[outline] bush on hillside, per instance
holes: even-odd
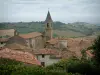
[[[50,70],[51,69],[60,71],[64,71],[65,73],[65,71],[69,73],[72,73],[72,75],[76,74],[77,75],[76,73],[78,73],[83,75],[87,74],[85,75],[89,75],[94,74],[92,75],[99,74],[100,73],[100,69],[98,68],[89,61],[87,60],[88,61],[84,60],[86,61],[76,59],[74,58],[75,59],[72,58],[70,59],[65,59],[61,61],[58,63],[51,65],[47,67],[46,68]]]
[[[64,72],[52,70],[47,70],[44,68],[39,66],[33,65],[30,66],[29,64],[29,66],[24,64],[24,63],[13,60],[8,59],[0,58],[0,75],[66,75],[66,73]]]
[[[96,61],[98,64],[99,66],[100,64],[100,36],[98,36],[94,42],[94,43],[91,48],[92,49],[94,50],[94,54],[95,56],[94,57]]]

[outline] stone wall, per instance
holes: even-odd
[[[45,62],[45,66],[48,66],[52,64],[56,63],[61,59],[52,59],[51,60],[50,55],[44,55],[44,58],[42,58],[42,55],[37,55],[37,59],[41,62]]]
[[[0,30],[0,36],[6,36],[6,35],[10,36],[14,36],[14,34],[15,30],[13,29],[10,29],[6,30]]]
[[[36,49],[39,49],[44,48],[44,42],[42,36],[38,36],[38,37],[27,39],[26,38],[27,44],[30,48]]]

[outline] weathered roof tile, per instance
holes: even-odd
[[[25,39],[32,38],[39,36],[43,35],[42,34],[38,32],[31,32],[33,33],[24,34],[20,34],[19,36]]]
[[[40,62],[36,59],[34,55],[28,52],[19,51],[15,50],[11,50],[11,49],[6,48],[2,50],[0,50],[0,57],[5,58],[13,59],[19,61],[30,64],[40,65]]]

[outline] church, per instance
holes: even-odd
[[[19,36],[25,39],[27,43],[28,46],[33,49],[40,49],[45,47],[46,45],[46,41],[50,40],[51,38],[52,40],[53,34],[52,22],[53,23],[49,10],[45,21],[45,28],[44,33],[34,32],[26,34],[19,34]]]
[[[37,32],[33,32],[25,34],[20,34],[16,31],[18,30],[11,29],[5,30],[0,30],[0,36],[9,36],[9,38],[3,39],[5,38],[0,38],[0,47],[3,47],[5,45],[8,47],[10,41],[10,45],[14,44],[13,43],[17,44],[15,43],[20,44],[18,43],[19,39],[19,38],[25,40],[28,47],[29,48],[33,50],[35,50],[45,48],[57,48],[61,46],[59,45],[63,45],[63,48],[67,48],[67,40],[65,39],[66,40],[59,38],[60,39],[56,38],[53,38],[53,21],[51,17],[50,13],[48,10],[47,16],[45,22],[45,27],[43,28],[45,28],[43,33]],[[15,42],[11,43],[11,41],[13,41],[16,40]],[[20,42],[22,42],[21,39]]]
[[[50,65],[54,63],[56,63],[63,58],[62,53],[63,50],[67,50],[67,40],[62,38],[53,38],[53,21],[51,17],[49,10],[45,21],[45,28],[43,33],[37,32],[33,32],[25,34],[20,34],[16,31],[18,30],[11,29],[7,30],[0,30],[4,33],[3,36],[9,36],[9,38],[6,38],[4,41],[4,38],[0,38],[0,49],[2,50],[6,48],[13,50],[28,52],[33,54],[41,64],[42,66],[46,66]],[[65,51],[64,53],[66,53]]]
[[[6,42],[9,41],[12,41],[11,37],[12,38],[13,37],[14,38],[16,36],[22,37],[26,42],[28,47],[32,49],[40,49],[45,47],[46,41],[50,40],[51,38],[52,40],[53,35],[52,37],[53,32],[52,23],[53,23],[49,10],[47,16],[47,17],[45,21],[45,29],[43,33],[37,32],[33,32],[25,34],[20,34],[16,31],[18,30],[11,29],[5,30],[0,30],[0,36],[8,36],[10,37],[6,39],[7,41],[1,41],[5,39],[3,38],[0,38],[0,42],[2,43],[0,43],[1,45]]]
[[[92,39],[89,43],[89,41],[84,39],[84,41],[82,41],[83,39],[76,38],[76,39],[71,38],[67,39],[69,38],[64,38],[58,37],[54,38],[53,35],[54,30],[53,29],[53,21],[51,17],[49,10],[45,21],[45,25],[44,29],[45,28],[43,33],[41,32],[33,32],[25,34],[21,34],[17,32],[18,31],[14,29],[0,30],[0,57],[6,58],[13,59],[24,62],[31,64],[42,65],[42,66],[46,66],[56,63],[60,60],[64,58],[76,57],[76,56],[80,58],[81,58],[81,54],[80,50],[82,50],[84,48],[90,47],[89,46],[90,43],[91,45]],[[87,55],[90,59],[90,55],[89,52],[87,52]]]

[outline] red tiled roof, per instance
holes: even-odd
[[[48,39],[47,43],[52,44],[56,44],[60,41],[65,40],[63,41],[67,40],[66,41],[69,39],[65,38],[53,38],[49,40]]]
[[[75,56],[76,56],[75,52],[67,50],[68,51],[63,51],[61,52],[62,58],[69,58]]]
[[[29,49],[29,47],[16,43],[11,43],[13,44],[9,44],[5,45],[5,47],[11,49],[16,50],[20,50]]]
[[[0,38],[0,42],[4,42],[8,41],[8,38]]]
[[[50,55],[50,58],[53,59],[62,59],[62,55],[61,55],[60,51],[55,50],[51,49],[41,49],[33,52],[35,53],[33,54],[38,55],[42,55],[42,54],[46,55]]]
[[[68,41],[68,50],[75,52],[76,56],[80,57],[81,55],[82,57],[81,50],[88,48],[90,45],[91,47],[92,42],[93,44],[92,39],[95,39],[93,38],[88,39],[86,38],[68,38],[67,43]]]
[[[43,35],[42,34],[38,32],[31,32],[33,33],[23,34],[18,35],[25,39],[32,38],[39,36]]]
[[[68,42],[67,46],[69,51],[72,51],[70,52],[65,51],[67,52],[63,52],[62,56],[64,57],[68,57],[73,55],[78,57],[81,57],[82,56],[81,51],[82,49],[87,48],[90,46],[91,46],[91,45],[93,42],[94,38],[89,38],[85,37],[87,38],[56,38],[53,40],[58,39],[59,41],[62,40],[67,40],[67,44]],[[50,39],[48,42],[50,41],[50,44],[52,42]],[[76,55],[74,55],[74,54],[75,54]]]
[[[40,65],[40,63],[35,57],[35,56],[28,52],[24,52],[15,50],[11,50],[11,49],[6,48],[2,50],[0,50],[0,57],[5,58],[13,59],[19,61],[30,64]]]
[[[6,44],[9,45],[7,44],[11,44],[15,43],[20,44],[26,46],[27,46],[27,43],[25,39],[17,35],[16,36],[10,37],[7,42]]]
[[[50,44],[54,44],[58,43],[58,39],[51,39],[46,42]]]
[[[46,49],[42,49],[35,51],[34,50],[34,54],[39,55],[43,54],[47,55],[51,54],[49,55],[55,55],[60,53],[56,50],[48,49],[44,48]]]
[[[60,40],[69,40],[66,38],[57,38]]]
[[[89,51],[91,50],[87,50],[86,52],[90,57],[94,57],[94,55]]]

